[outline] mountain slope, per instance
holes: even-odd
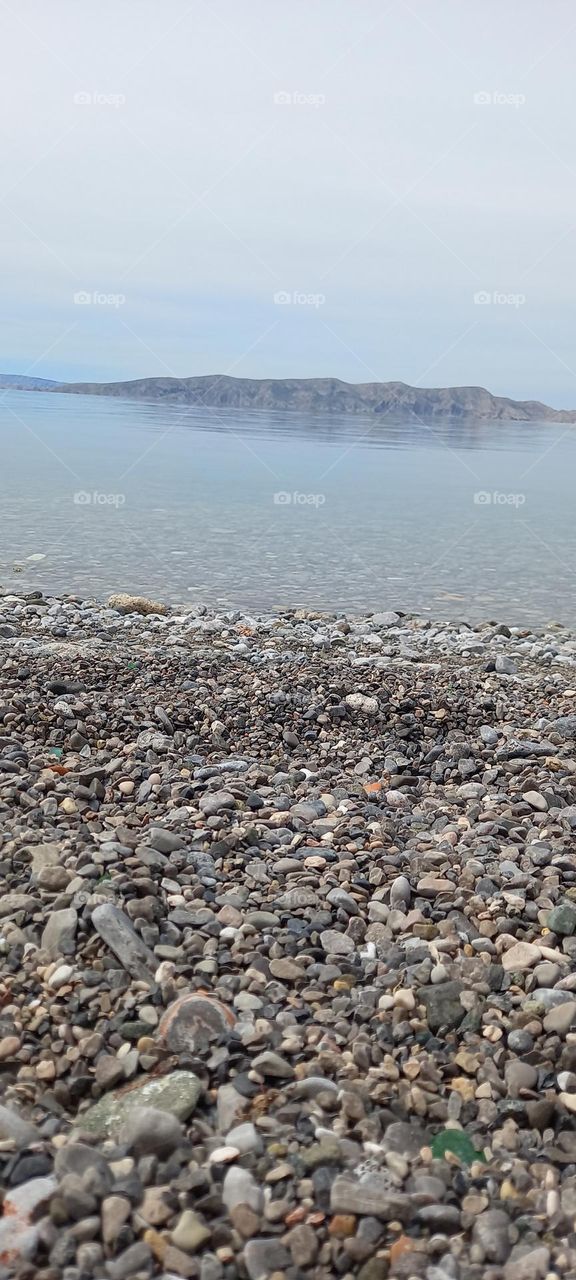
[[[56,388],[59,384],[53,380],[24,375],[14,374],[0,374],[0,388],[27,389],[43,389]]]
[[[411,420],[422,418],[471,416],[488,420],[500,419],[526,421],[544,420],[562,422],[576,422],[576,410],[555,410],[537,401],[519,401],[494,395],[482,387],[418,388],[399,382],[352,384],[334,378],[262,380],[209,375],[182,379],[163,377],[146,378],[123,382],[62,384],[51,388],[65,393],[109,396],[223,409],[306,411],[311,413],[395,415]]]

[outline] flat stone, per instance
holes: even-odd
[[[412,1123],[400,1121],[395,1121],[386,1128],[382,1141],[382,1145],[386,1151],[411,1158],[417,1157],[421,1149],[429,1144],[429,1134],[416,1122]]]
[[[548,810],[548,803],[545,798],[540,792],[530,790],[523,793],[523,800],[527,803],[534,809],[538,811],[544,812]]]
[[[503,655],[498,655],[495,660],[495,671],[500,674],[517,674],[518,668],[515,662],[510,658]]]
[[[332,1184],[330,1196],[330,1209],[333,1214],[349,1214],[368,1215],[407,1223],[412,1213],[410,1197],[401,1193],[392,1186],[390,1180],[385,1174],[377,1172],[369,1172],[356,1179],[343,1174],[337,1175]]]
[[[507,1215],[504,1211],[497,1209],[488,1209],[480,1214],[473,1225],[473,1241],[480,1246],[487,1261],[497,1263],[502,1263],[506,1261],[511,1249],[510,1228],[511,1224]]]
[[[450,880],[432,875],[426,875],[419,880],[417,885],[416,892],[427,897],[434,897],[439,894],[446,893],[454,894],[456,890],[456,884]]]
[[[199,799],[199,807],[205,816],[214,816],[223,811],[234,809],[236,804],[234,796],[229,792],[225,790],[208,792]]]
[[[465,1016],[465,1010],[460,999],[460,994],[466,989],[464,983],[459,980],[450,981],[421,988],[418,993],[418,1000],[425,1005],[428,1024],[431,1031],[437,1031],[444,1027],[450,1028],[458,1026]]]
[[[41,947],[53,960],[63,955],[72,955],[75,950],[75,939],[78,922],[78,916],[75,908],[69,907],[50,912],[49,917],[43,931],[41,941]]]
[[[279,1055],[271,1051],[265,1051],[252,1060],[252,1065],[254,1069],[264,1076],[279,1079],[292,1079],[294,1076],[294,1067]]]
[[[264,1202],[262,1189],[258,1184],[249,1170],[239,1166],[231,1166],[227,1171],[224,1179],[222,1191],[222,1200],[229,1212],[241,1204],[248,1205],[255,1213],[260,1213]]]
[[[544,1245],[534,1248],[527,1246],[516,1246],[504,1267],[503,1275],[505,1280],[545,1280],[550,1268],[550,1249]]]
[[[565,1035],[573,1028],[576,1023],[576,1000],[570,1000],[550,1010],[544,1018],[543,1023],[544,1030],[549,1033],[555,1033],[561,1036]]]
[[[541,952],[538,946],[524,941],[520,941],[504,952],[501,958],[501,962],[502,966],[506,972],[522,971],[530,968],[541,959]]]
[[[32,856],[31,867],[32,873],[37,873],[49,866],[56,866],[60,864],[62,856],[61,849],[59,845],[53,842],[45,842],[45,843],[33,846],[31,850]]]
[[[89,1109],[78,1116],[77,1124],[83,1129],[100,1137],[116,1136],[125,1120],[133,1110],[151,1107],[167,1112],[184,1122],[193,1111],[202,1092],[202,1083],[191,1071],[177,1070],[161,1077],[139,1079],[136,1084],[103,1097]]]
[[[159,1038],[164,1041],[172,1052],[195,1054],[208,1043],[227,1037],[234,1026],[236,1019],[231,1009],[210,995],[190,993],[179,998],[171,1004],[161,1017],[158,1028]]]
[[[161,827],[151,827],[146,830],[146,844],[157,851],[164,854],[168,854],[186,847],[186,843],[182,836],[176,833]]]
[[[273,1237],[263,1237],[250,1240],[246,1243],[242,1256],[249,1280],[268,1280],[276,1271],[281,1273],[291,1264],[291,1255],[281,1242]]]
[[[324,930],[320,935],[320,941],[323,948],[327,954],[338,955],[350,955],[354,953],[356,949],[353,939],[347,935],[336,930]]]
[[[146,982],[151,986],[155,985],[154,974],[157,964],[155,956],[144,943],[123,911],[112,904],[106,903],[96,907],[92,914],[92,924],[98,933],[126,970],[132,977]]]
[[[27,915],[32,914],[40,905],[39,899],[24,893],[12,892],[4,893],[0,898],[0,918],[5,918],[22,912]]]

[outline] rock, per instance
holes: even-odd
[[[290,1265],[290,1254],[282,1242],[272,1237],[263,1237],[250,1240],[246,1243],[243,1253],[243,1260],[249,1280],[267,1280],[277,1272],[283,1272],[286,1267]]]
[[[253,1059],[253,1068],[263,1076],[278,1079],[292,1079],[294,1075],[294,1068],[279,1055],[270,1051],[265,1051]]]
[[[172,1242],[178,1248],[188,1253],[194,1253],[211,1238],[211,1230],[194,1211],[187,1209],[181,1214],[172,1232]]]
[[[547,923],[549,929],[558,935],[563,936],[570,936],[576,933],[576,904],[568,900],[565,900],[557,906],[549,913]]]
[[[301,1268],[307,1268],[313,1265],[317,1257],[319,1249],[319,1242],[316,1234],[311,1226],[301,1223],[291,1229],[286,1239],[294,1266]]]
[[[376,715],[379,709],[379,704],[376,698],[356,692],[347,695],[345,699],[346,704],[351,710],[363,712],[368,715]]]
[[[530,968],[540,960],[542,954],[540,948],[533,944],[526,942],[518,942],[502,954],[501,961],[502,966],[506,972],[522,971]]]
[[[543,1023],[544,1030],[548,1033],[554,1033],[564,1036],[576,1025],[576,1000],[570,1000],[550,1010],[544,1018]]]
[[[434,897],[439,894],[446,893],[454,894],[456,887],[453,882],[447,879],[428,875],[421,878],[418,882],[416,892],[427,897]]]
[[[235,800],[233,795],[224,789],[219,791],[209,792],[200,798],[199,806],[205,816],[210,817],[218,814],[222,811],[226,811],[235,808]]]
[[[548,810],[548,803],[542,794],[533,790],[529,790],[524,793],[523,796],[524,801],[530,805],[534,809],[538,811],[544,812]]]
[[[182,1143],[184,1135],[182,1125],[176,1115],[157,1107],[143,1106],[131,1109],[118,1133],[120,1142],[138,1157],[145,1155],[155,1155],[165,1159]]]
[[[12,1141],[18,1149],[22,1149],[39,1141],[40,1137],[38,1130],[34,1125],[22,1119],[18,1113],[8,1106],[0,1105],[0,1141]]]
[[[534,1248],[524,1245],[515,1247],[509,1259],[505,1264],[503,1272],[504,1280],[544,1280],[550,1268],[550,1249],[544,1245]]]
[[[421,1149],[429,1144],[429,1134],[416,1122],[411,1123],[399,1121],[388,1124],[383,1137],[382,1144],[386,1151],[405,1156],[409,1159],[414,1158],[419,1155]]]
[[[353,939],[346,934],[333,930],[324,930],[319,937],[323,948],[328,954],[337,955],[352,955],[356,949]]]
[[[352,1214],[371,1215],[388,1220],[397,1220],[404,1223],[409,1221],[411,1213],[411,1202],[409,1196],[401,1194],[391,1185],[388,1177],[382,1173],[364,1173],[358,1180],[345,1175],[337,1175],[332,1184],[330,1196],[330,1209],[333,1214]]]
[[[122,1125],[132,1111],[144,1108],[152,1108],[169,1113],[178,1120],[185,1121],[193,1111],[202,1091],[202,1083],[193,1073],[183,1070],[176,1070],[165,1076],[140,1080],[134,1085],[103,1097],[89,1109],[78,1116],[82,1129],[99,1137],[106,1137],[119,1133]]]
[[[102,1237],[105,1245],[114,1245],[121,1231],[131,1214],[131,1205],[129,1200],[123,1196],[113,1194],[103,1199],[101,1207]]]
[[[133,1280],[136,1276],[149,1274],[153,1258],[149,1245],[145,1241],[140,1241],[131,1245],[112,1261],[107,1262],[106,1267],[108,1276],[113,1280]]]
[[[124,593],[118,593],[110,596],[107,602],[109,608],[113,609],[120,613],[125,614],[135,613],[142,615],[165,615],[169,612],[166,605],[161,603],[155,602],[145,597],[131,595]]]
[[[511,1250],[510,1221],[506,1213],[498,1209],[488,1209],[480,1214],[474,1224],[472,1233],[474,1242],[481,1248],[486,1262],[502,1263],[506,1261]]]
[[[495,660],[495,669],[498,674],[507,674],[512,675],[517,674],[518,669],[516,663],[511,659],[502,655],[498,655]]]
[[[164,854],[168,854],[185,848],[185,842],[181,835],[178,834],[162,827],[152,827],[146,833],[146,843],[152,848]]]
[[[252,1152],[260,1152],[262,1149],[262,1139],[251,1121],[233,1127],[226,1135],[226,1140],[229,1145],[237,1150],[242,1155],[248,1154]]]
[[[63,955],[73,955],[75,948],[75,939],[78,923],[77,911],[73,908],[69,907],[52,911],[43,930],[41,942],[42,949],[53,959]]]
[[[39,1230],[37,1219],[48,1204],[57,1187],[56,1180],[52,1177],[37,1177],[7,1190],[3,1200],[3,1215],[0,1221],[0,1263],[11,1268],[34,1256],[39,1238]]]
[[[231,1166],[227,1171],[223,1182],[222,1197],[223,1202],[229,1212],[239,1205],[247,1205],[256,1213],[260,1213],[263,1206],[263,1192],[256,1182],[252,1174],[248,1170],[238,1166]]]
[[[108,1163],[101,1153],[85,1144],[77,1142],[70,1142],[57,1150],[54,1162],[54,1172],[59,1180],[71,1174],[78,1178],[83,1178],[86,1173],[97,1174],[100,1183],[106,1190],[110,1189],[112,1181]]]
[[[158,1028],[158,1035],[173,1053],[189,1052],[194,1055],[208,1043],[228,1036],[235,1023],[234,1014],[229,1008],[209,995],[191,993],[181,997],[172,1003],[162,1016]]]
[[[28,916],[34,911],[39,904],[38,900],[24,893],[13,892],[5,894],[0,900],[0,918],[6,918],[17,914],[21,912]]]
[[[418,999],[424,1004],[429,1028],[434,1032],[439,1030],[443,1027],[450,1028],[458,1026],[465,1016],[465,1010],[460,998],[465,989],[464,983],[459,980],[452,980],[444,983],[421,988],[418,994]]]
[[[128,917],[117,907],[108,902],[95,908],[92,914],[92,923],[99,934],[129,974],[147,983],[151,986],[155,985],[154,974],[156,963],[155,957],[136,932]]]

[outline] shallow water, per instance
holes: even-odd
[[[515,623],[576,622],[573,576],[575,560],[574,479],[576,475],[576,426],[519,423],[437,422],[410,425],[391,418],[336,418],[169,407],[94,397],[11,391],[0,395],[0,583],[6,588],[105,596],[116,589],[140,592],[169,600],[253,609],[284,605],[341,610],[394,609],[431,613],[431,617],[494,618]]]

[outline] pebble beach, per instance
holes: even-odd
[[[5,590],[0,596],[0,1252],[0,1280],[149,1280],[389,1280],[561,1280],[576,1276],[576,636],[557,622],[544,629],[430,620],[386,611],[362,616],[286,609],[255,615],[195,608],[182,611],[126,595],[103,602]]]

